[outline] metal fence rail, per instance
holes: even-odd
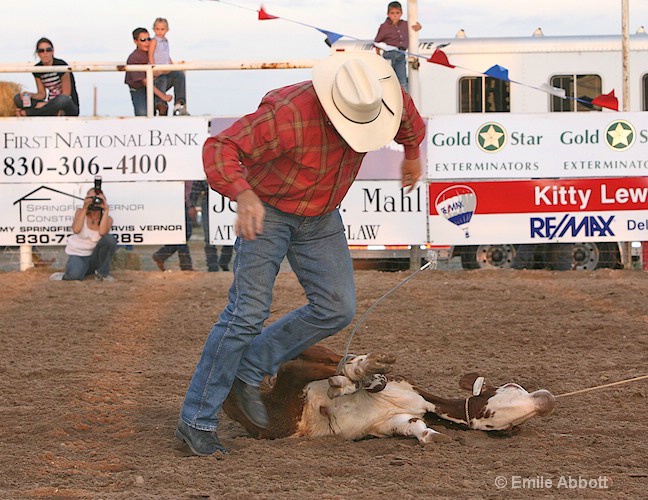
[[[56,71],[61,72],[143,72],[147,74],[147,117],[154,117],[154,109],[153,105],[154,99],[154,71],[163,71],[224,70],[265,70],[288,69],[307,69],[312,67],[318,60],[308,59],[310,60],[282,61],[199,61],[154,65],[128,65],[121,62],[73,62],[65,66],[57,66]],[[0,64],[0,73],[45,73],[53,71],[51,66],[35,66],[30,63],[16,63],[14,64]]]

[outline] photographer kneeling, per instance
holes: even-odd
[[[87,276],[94,273],[97,280],[115,281],[113,277],[109,274],[111,261],[116,249],[117,244],[115,238],[108,234],[112,225],[112,217],[108,214],[109,210],[105,196],[100,187],[100,182],[95,181],[95,187],[89,190],[84,201],[83,207],[77,209],[72,226],[73,234],[68,237],[65,252],[69,256],[65,273],[55,273],[50,276],[50,280],[82,280]]]

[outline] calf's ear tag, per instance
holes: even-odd
[[[484,382],[484,378],[485,377],[481,376],[477,377],[473,384],[472,392],[473,396],[479,396],[481,393]]]

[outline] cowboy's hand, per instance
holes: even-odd
[[[255,237],[263,232],[263,224],[265,213],[265,209],[261,201],[255,193],[250,188],[240,193],[236,200],[238,205],[237,212],[237,218],[235,224],[235,229],[237,236],[242,236],[244,239],[251,240],[257,239]]]
[[[406,193],[410,193],[414,188],[421,175],[421,166],[420,157],[415,159],[403,159],[401,168],[402,174],[402,187],[408,188]]]

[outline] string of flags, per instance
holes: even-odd
[[[618,111],[618,101],[613,90],[607,94],[602,94],[591,100],[567,95],[565,89],[553,87],[543,82],[539,87],[514,80],[509,77],[508,69],[497,64],[493,65],[484,72],[452,64],[443,50],[449,43],[438,45],[430,57],[407,51],[401,50],[397,47],[391,46],[381,42],[379,43],[374,42],[374,46],[384,51],[399,51],[411,56],[423,59],[431,63],[447,67],[451,69],[458,68],[503,81],[523,86],[547,93],[562,99],[575,101],[588,106],[595,105],[612,110]],[[260,21],[280,19],[289,22],[314,29],[325,35],[325,42],[329,47],[342,38],[346,38],[358,41],[363,41],[356,37],[335,32],[294,20],[269,14],[262,4],[258,10],[222,0],[212,0],[239,8],[256,12]]]

